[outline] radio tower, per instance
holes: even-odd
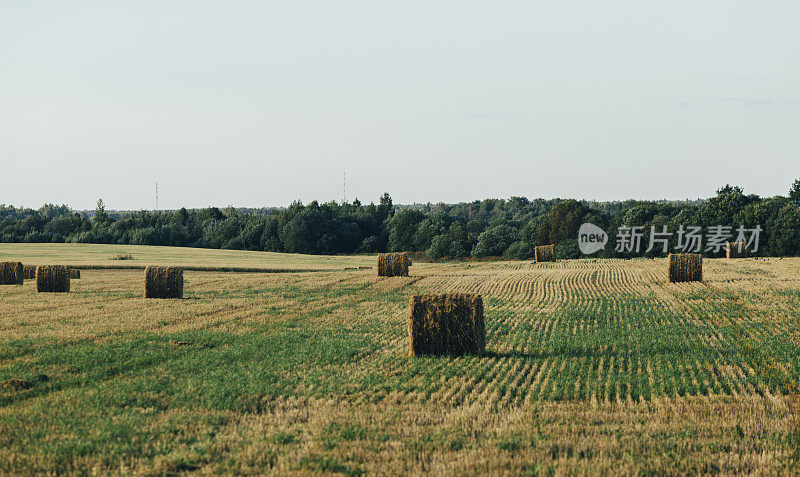
[[[155,187],[155,209],[157,212],[158,208],[158,184],[156,180]]]
[[[347,202],[346,191],[346,170],[343,170],[343,203],[345,203]]]

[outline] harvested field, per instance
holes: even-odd
[[[527,262],[417,263],[413,277],[379,278],[373,269],[279,274],[185,272],[184,300],[145,300],[141,294],[141,270],[84,270],[69,294],[36,294],[34,283],[0,289],[0,384],[0,417],[0,473],[177,473],[189,471],[216,473],[464,474],[662,473],[785,474],[795,473],[800,437],[800,277],[800,259],[704,260],[704,282],[668,283],[668,260],[579,260],[540,264]],[[446,292],[480,294],[483,298],[486,339],[484,355],[408,357],[408,302],[412,295]],[[361,266],[363,257],[336,257],[343,268]]]
[[[64,244],[35,244],[3,243],[0,247],[0,261],[20,261],[24,264],[54,264],[71,266],[83,270],[95,268],[130,268],[143,270],[147,265],[172,266],[179,266],[188,271],[194,267],[200,271],[209,270],[253,272],[265,271],[334,270],[357,266],[375,267],[375,256],[320,256],[266,252],[198,249],[171,247],[130,245]],[[120,261],[117,257],[131,255],[130,259]]]

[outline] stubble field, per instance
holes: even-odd
[[[129,252],[134,258],[122,263],[267,267],[326,270],[300,273],[230,273],[214,271],[186,271],[184,300],[144,300],[142,271],[84,269],[69,294],[36,294],[34,282],[0,288],[0,472],[135,473],[212,472],[470,474],[660,473],[785,474],[797,472],[800,441],[800,259],[705,260],[704,283],[669,284],[666,278],[666,260],[579,260],[545,264],[524,262],[414,263],[410,277],[378,278],[373,270],[355,268],[374,265],[374,257],[327,257],[146,247],[1,244],[0,261],[17,260],[27,264],[114,264],[110,257]],[[479,292],[485,299],[488,351],[484,356],[408,358],[405,309],[412,294],[444,292]]]

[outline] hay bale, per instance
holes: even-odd
[[[78,269],[74,269],[70,268],[69,271],[71,280],[72,279],[80,279],[80,270]]]
[[[388,277],[397,276],[408,276],[408,270],[411,260],[409,254],[405,252],[399,253],[382,253],[378,255],[378,261],[377,266],[378,272],[378,276],[384,276]]]
[[[37,266],[35,265],[23,265],[23,273],[24,279],[29,280],[35,279],[35,275]]]
[[[70,292],[70,276],[69,269],[65,266],[55,265],[53,266],[37,266],[35,275],[37,287],[37,292]]]
[[[20,262],[0,262],[0,285],[22,285],[24,280],[23,267]]]
[[[452,354],[457,355],[468,353],[483,353],[485,346],[485,329],[482,296],[474,294],[462,294],[455,293],[439,295],[417,295],[410,299],[408,326],[411,356]]]
[[[748,251],[746,242],[728,242],[726,245],[726,255],[727,259],[742,258],[748,257]]]
[[[669,282],[673,283],[680,282],[702,281],[702,255],[698,254],[690,254],[683,253],[679,254],[669,254]]]
[[[535,262],[555,262],[555,244],[549,244],[551,245],[537,246],[535,248]]]
[[[169,267],[149,266],[145,268],[145,285],[144,298],[183,298],[183,269],[178,267]]]

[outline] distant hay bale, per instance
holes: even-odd
[[[726,255],[727,259],[742,258],[748,257],[748,251],[746,242],[728,242],[726,245]]]
[[[74,269],[70,268],[69,271],[71,280],[72,279],[80,279],[80,270],[78,269]]]
[[[555,262],[555,244],[549,244],[551,245],[537,246],[535,248],[535,262]]]
[[[178,267],[167,267],[149,266],[145,268],[145,287],[144,298],[183,298],[183,269]]]
[[[475,294],[462,294],[455,293],[438,295],[417,295],[410,299],[408,326],[411,356],[452,354],[457,355],[469,353],[482,354],[485,348],[485,328],[482,296]]]
[[[37,292],[70,292],[70,274],[69,269],[65,266],[55,265],[53,266],[37,266],[35,275],[37,287]]]
[[[411,260],[409,254],[405,252],[399,253],[382,253],[378,255],[378,261],[377,265],[378,271],[378,276],[384,276],[388,277],[397,276],[408,276],[408,270]]]
[[[29,280],[35,279],[35,275],[37,266],[35,265],[23,265],[23,273],[24,279]]]
[[[669,254],[669,282],[681,282],[702,281],[703,277],[702,268],[702,255],[698,254]]]
[[[22,285],[24,279],[22,262],[0,262],[0,285]]]

